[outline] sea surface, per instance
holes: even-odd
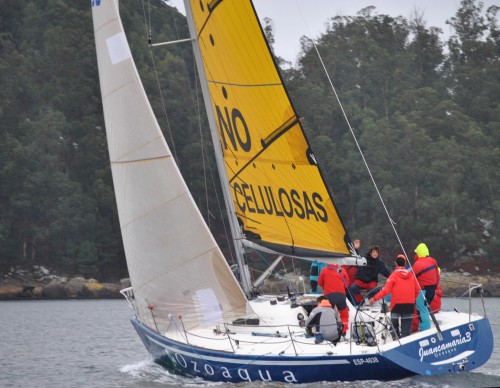
[[[152,362],[129,320],[132,313],[125,300],[66,300],[62,301],[0,301],[0,387],[16,387],[29,388],[60,387],[64,388],[79,387],[128,387],[132,388],[155,387],[193,387],[202,386],[247,388],[252,387],[274,388],[285,386],[277,383],[256,383],[234,384],[212,383],[173,374]],[[391,382],[381,382],[327,383],[298,385],[302,387],[403,387],[500,387],[500,339],[496,336],[497,340],[492,357],[487,364],[470,373],[433,377],[419,376]],[[487,298],[485,304],[494,334],[500,331],[500,298]],[[443,308],[448,309],[456,308],[467,312],[468,300],[449,298],[443,298]],[[479,299],[473,299],[474,311],[480,312],[481,303]]]

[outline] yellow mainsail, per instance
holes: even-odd
[[[219,0],[208,3],[197,0],[191,0],[191,6],[214,114],[236,213],[247,239],[273,248],[280,252],[307,255],[349,255],[347,235],[315,160],[297,115],[292,106],[273,59],[251,1],[247,0]]]

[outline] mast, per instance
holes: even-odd
[[[245,294],[249,295],[252,288],[249,273],[248,266],[245,259],[245,250],[242,243],[243,237],[242,232],[237,220],[233,201],[231,195],[229,181],[225,167],[225,163],[220,146],[220,140],[218,136],[218,131],[211,102],[210,93],[207,86],[207,80],[200,51],[198,38],[194,24],[193,16],[189,0],[184,0],[187,20],[190,34],[193,40],[193,49],[200,80],[201,87],[208,118],[212,141],[214,145],[217,167],[219,174],[223,191],[224,199],[228,213],[229,222],[239,268],[241,285]]]

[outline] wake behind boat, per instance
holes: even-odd
[[[246,250],[255,249],[278,255],[277,262],[284,256],[341,264],[364,265],[366,260],[357,255],[337,211],[333,199],[281,79],[250,0],[185,1],[188,22],[208,116],[239,266],[239,280],[235,277],[191,196],[151,109],[132,57],[119,15],[118,0],[92,0],[92,9],[103,106],[110,158],[122,234],[132,287],[123,291],[135,313],[132,323],[148,350],[155,358],[182,373],[215,381],[273,381],[300,383],[324,381],[383,380],[399,379],[415,374],[432,375],[473,370],[486,362],[492,353],[493,339],[489,322],[485,316],[453,311],[436,313],[432,328],[394,341],[390,334],[390,316],[386,307],[350,306],[349,322],[346,334],[339,342],[322,341],[306,334],[303,326],[317,295],[255,295],[245,258]]]

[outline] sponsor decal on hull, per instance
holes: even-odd
[[[434,346],[428,346],[430,345],[429,341],[420,341],[420,347],[418,351],[420,361],[424,361],[424,358],[430,357],[439,358],[447,355],[456,354],[459,346],[467,343],[472,340],[472,334],[468,330],[463,337],[460,333],[459,337],[447,342],[440,343]],[[434,337],[430,340],[434,344],[436,341]]]
[[[299,379],[294,371],[290,370],[290,366],[305,367],[312,366],[345,365],[352,364],[349,360],[344,358],[332,360],[305,360],[298,362],[290,360],[276,361],[267,361],[252,359],[225,358],[221,357],[204,355],[199,355],[165,345],[147,334],[147,338],[152,342],[162,347],[166,356],[175,368],[188,374],[202,376],[209,379],[223,381],[283,381],[289,383],[298,383]],[[356,365],[378,362],[377,357],[371,357],[370,360],[357,359]],[[234,364],[234,366],[223,366],[219,364]],[[243,365],[252,365],[252,367],[246,367]],[[278,369],[281,365],[285,369]]]

